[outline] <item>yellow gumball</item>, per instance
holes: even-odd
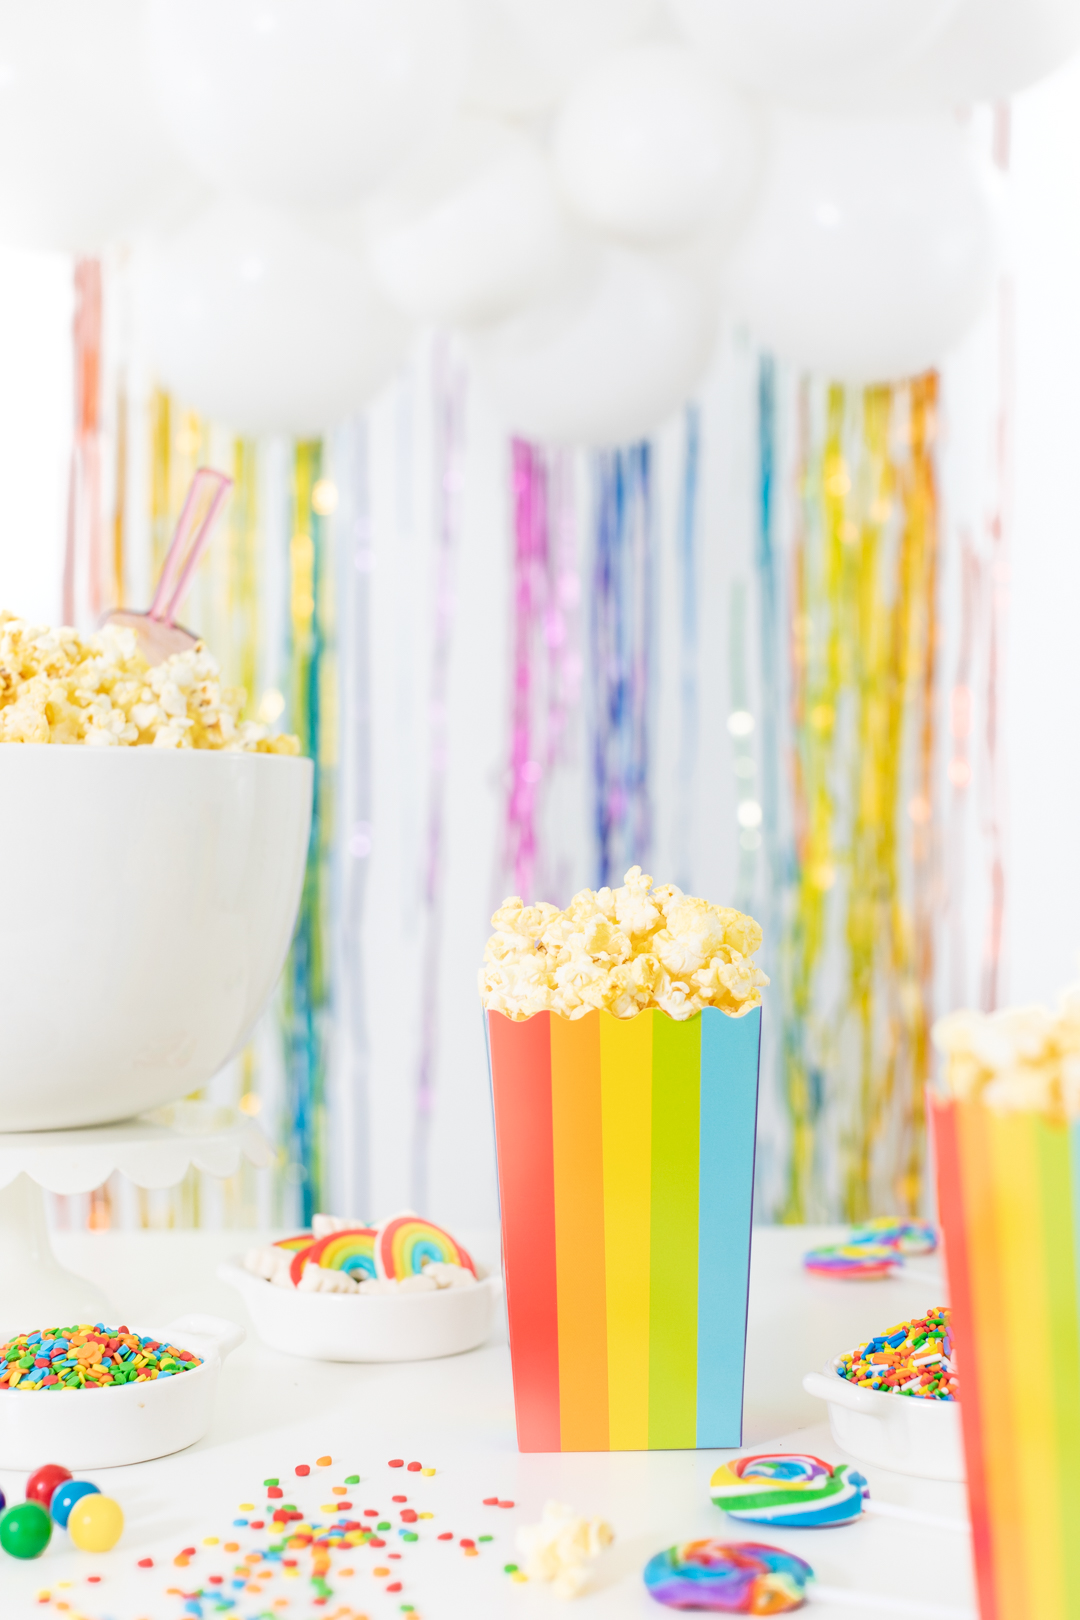
[[[124,1521],[122,1510],[116,1501],[99,1494],[81,1497],[72,1509],[67,1526],[72,1541],[82,1550],[97,1553],[106,1552],[116,1545],[123,1531]]]

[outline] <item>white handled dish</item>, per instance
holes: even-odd
[[[279,1287],[247,1271],[238,1257],[221,1265],[218,1276],[240,1290],[259,1336],[270,1348],[311,1359],[353,1362],[394,1362],[437,1358],[461,1353],[482,1345],[492,1329],[501,1283],[497,1278],[483,1278],[475,1285],[402,1295],[324,1294]]]
[[[836,1369],[839,1358],[821,1373],[808,1373],[802,1381],[807,1392],[827,1402],[832,1437],[838,1446],[855,1458],[900,1473],[941,1480],[963,1481],[965,1477],[959,1402],[928,1400],[861,1388],[840,1376]]]
[[[218,1377],[224,1357],[245,1339],[244,1330],[236,1324],[214,1316],[195,1314],[181,1316],[153,1334],[156,1338],[202,1357],[201,1366],[170,1378],[106,1388],[98,1392],[0,1391],[0,1467],[32,1470],[51,1459],[76,1472],[132,1464],[176,1452],[199,1441],[209,1428]]]

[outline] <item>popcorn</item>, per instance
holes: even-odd
[[[944,1079],[947,1089],[960,1100],[978,1100],[1003,1111],[1039,1111],[1059,1120],[1080,1117],[1080,985],[1062,992],[1056,1013],[1040,1005],[1009,1009],[991,1014],[960,1010],[937,1020],[932,1031],[934,1044],[946,1059]]]
[[[94,747],[143,746],[221,750],[298,755],[299,743],[294,736],[270,735],[267,726],[238,719],[246,697],[242,690],[221,687],[219,665],[201,643],[152,667],[146,662],[133,630],[111,625],[86,638],[73,629],[36,626],[0,610],[0,743],[81,744]]]
[[[760,990],[770,982],[752,960],[763,936],[758,922],[732,909],[713,906],[670,885],[652,888],[652,879],[633,866],[620,889],[582,890],[564,911],[544,902],[526,908],[518,897],[507,898],[491,919],[494,932],[486,946],[478,983],[484,1006],[520,1020],[546,1009],[573,1020],[597,1008],[627,1019],[649,1007],[658,1007],[680,1021],[711,1005],[739,1017],[760,1003]]]
[[[609,1524],[599,1519],[588,1519],[577,1514],[567,1505],[549,1501],[544,1507],[541,1524],[519,1527],[515,1544],[525,1560],[523,1572],[528,1579],[553,1583],[554,1595],[567,1600],[579,1595],[587,1588],[590,1563],[614,1541],[614,1532]]]

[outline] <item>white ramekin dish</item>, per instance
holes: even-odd
[[[965,1477],[959,1402],[927,1400],[860,1388],[838,1374],[839,1357],[821,1373],[808,1373],[803,1380],[803,1389],[827,1402],[831,1433],[835,1443],[854,1458],[900,1473],[941,1480],[963,1481]]]
[[[288,949],[301,893],[311,814],[312,766],[307,759],[213,751],[14,744],[0,746],[0,948],[0,1123],[6,1132],[79,1127],[119,1120],[188,1094],[205,1084],[243,1044],[273,988]]]
[[[502,1281],[489,1276],[470,1286],[400,1295],[311,1293],[279,1287],[247,1271],[238,1256],[219,1267],[218,1276],[240,1291],[260,1339],[273,1349],[311,1359],[351,1362],[393,1362],[432,1359],[462,1353],[483,1344],[492,1330]]]
[[[74,1472],[133,1464],[176,1452],[200,1440],[209,1428],[217,1382],[223,1358],[246,1337],[241,1326],[217,1317],[191,1313],[152,1331],[154,1337],[200,1356],[203,1363],[191,1371],[166,1379],[91,1392],[0,1391],[0,1467],[30,1471],[53,1459]]]

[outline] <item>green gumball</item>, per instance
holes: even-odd
[[[40,1556],[48,1545],[51,1536],[52,1524],[49,1512],[36,1501],[31,1500],[12,1505],[0,1518],[0,1545],[8,1554],[21,1559],[30,1559]]]

